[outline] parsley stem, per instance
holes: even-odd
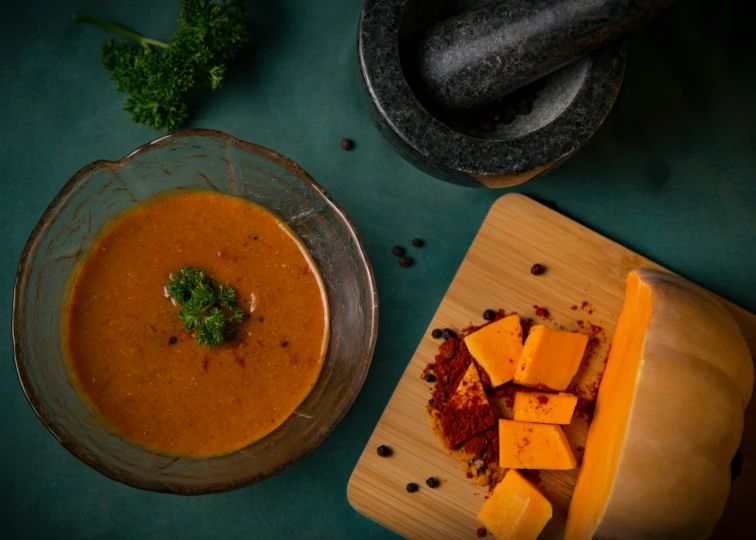
[[[124,37],[135,41],[145,48],[149,49],[150,46],[154,46],[162,48],[166,48],[170,45],[155,39],[143,36],[120,26],[95,18],[86,15],[74,14],[72,19],[75,21],[88,23],[116,33]]]

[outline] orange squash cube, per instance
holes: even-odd
[[[505,468],[533,469],[568,470],[576,467],[577,462],[566,437],[561,427],[557,425],[527,422],[521,422],[505,419],[499,419],[500,457],[500,467]]]
[[[495,488],[493,493],[485,503],[478,515],[478,519],[490,533],[500,540],[535,540],[552,516],[552,505],[540,492],[537,488],[514,469],[510,469],[502,480]]]
[[[513,412],[513,420],[520,421],[554,424],[569,424],[577,403],[577,397],[571,394],[562,392],[558,393],[536,392],[520,391],[515,393]]]
[[[585,335],[571,332],[559,331],[540,325],[536,325],[531,328],[523,348],[519,363],[515,372],[514,381],[519,384],[531,387],[561,391],[565,390],[576,373],[578,369],[585,351],[588,339]]]
[[[521,323],[518,315],[511,315],[484,327],[464,338],[465,343],[470,353],[489,376],[492,386],[496,387],[512,380],[514,376],[516,367],[523,349]]]

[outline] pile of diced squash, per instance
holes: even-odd
[[[542,325],[533,325],[523,345],[521,319],[516,313],[492,323],[465,337],[464,341],[470,353],[491,380],[492,386],[497,387],[511,381],[533,390],[515,392],[513,419],[498,418],[499,427],[500,467],[510,469],[486,502],[477,519],[497,538],[536,539],[552,515],[551,503],[527,480],[515,469],[574,469],[576,460],[561,425],[570,423],[578,398],[565,392],[581,363],[587,344],[587,337],[581,334],[555,330]],[[480,385],[474,393],[485,396],[476,370],[473,382],[469,375],[464,383],[468,393],[470,384]]]

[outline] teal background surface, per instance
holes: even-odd
[[[99,1],[65,0],[11,0],[0,6],[0,285],[0,512],[5,538],[387,538],[393,534],[354,511],[346,500],[346,483],[361,451],[493,200],[505,192],[456,187],[425,175],[402,160],[375,130],[363,101],[355,59],[355,40],[361,0],[252,0],[250,21],[253,37],[222,88],[211,97],[187,126],[212,128],[273,149],[297,161],[342,205],[358,227],[375,270],[380,296],[380,333],[373,363],[361,394],[334,433],[311,454],[273,478],[236,492],[192,499],[142,492],[111,481],[83,465],[61,447],[34,416],[19,387],[14,369],[11,332],[12,290],[18,260],[29,232],[62,185],[80,168],[97,159],[118,159],[160,133],[129,122],[121,107],[124,97],[100,68],[98,48],[107,32],[69,20],[74,11],[105,18],[160,39],[168,39],[176,26],[177,2],[170,0]],[[756,130],[756,42],[744,2],[717,2],[684,2],[631,37],[626,79],[616,106],[602,128],[582,151],[554,171],[514,189],[542,200],[555,201],[561,212],[707,287],[751,311],[756,311]],[[409,246],[412,237],[424,238],[427,246],[412,252],[417,265],[402,269],[389,251],[394,244]],[[357,142],[352,152],[341,151],[339,141],[345,136]]]

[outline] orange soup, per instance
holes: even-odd
[[[311,258],[294,233],[272,214],[248,202],[213,192],[188,191],[153,197],[135,209],[119,215],[102,229],[76,276],[64,313],[67,355],[79,389],[116,433],[155,451],[175,455],[198,457],[227,454],[265,436],[285,421],[309,394],[322,368],[329,335],[327,301],[321,278]],[[236,324],[236,339],[211,347],[199,345],[177,317],[178,309],[163,293],[170,274],[184,267],[200,267],[216,284],[231,285],[236,291],[236,304],[244,310],[243,322]]]

